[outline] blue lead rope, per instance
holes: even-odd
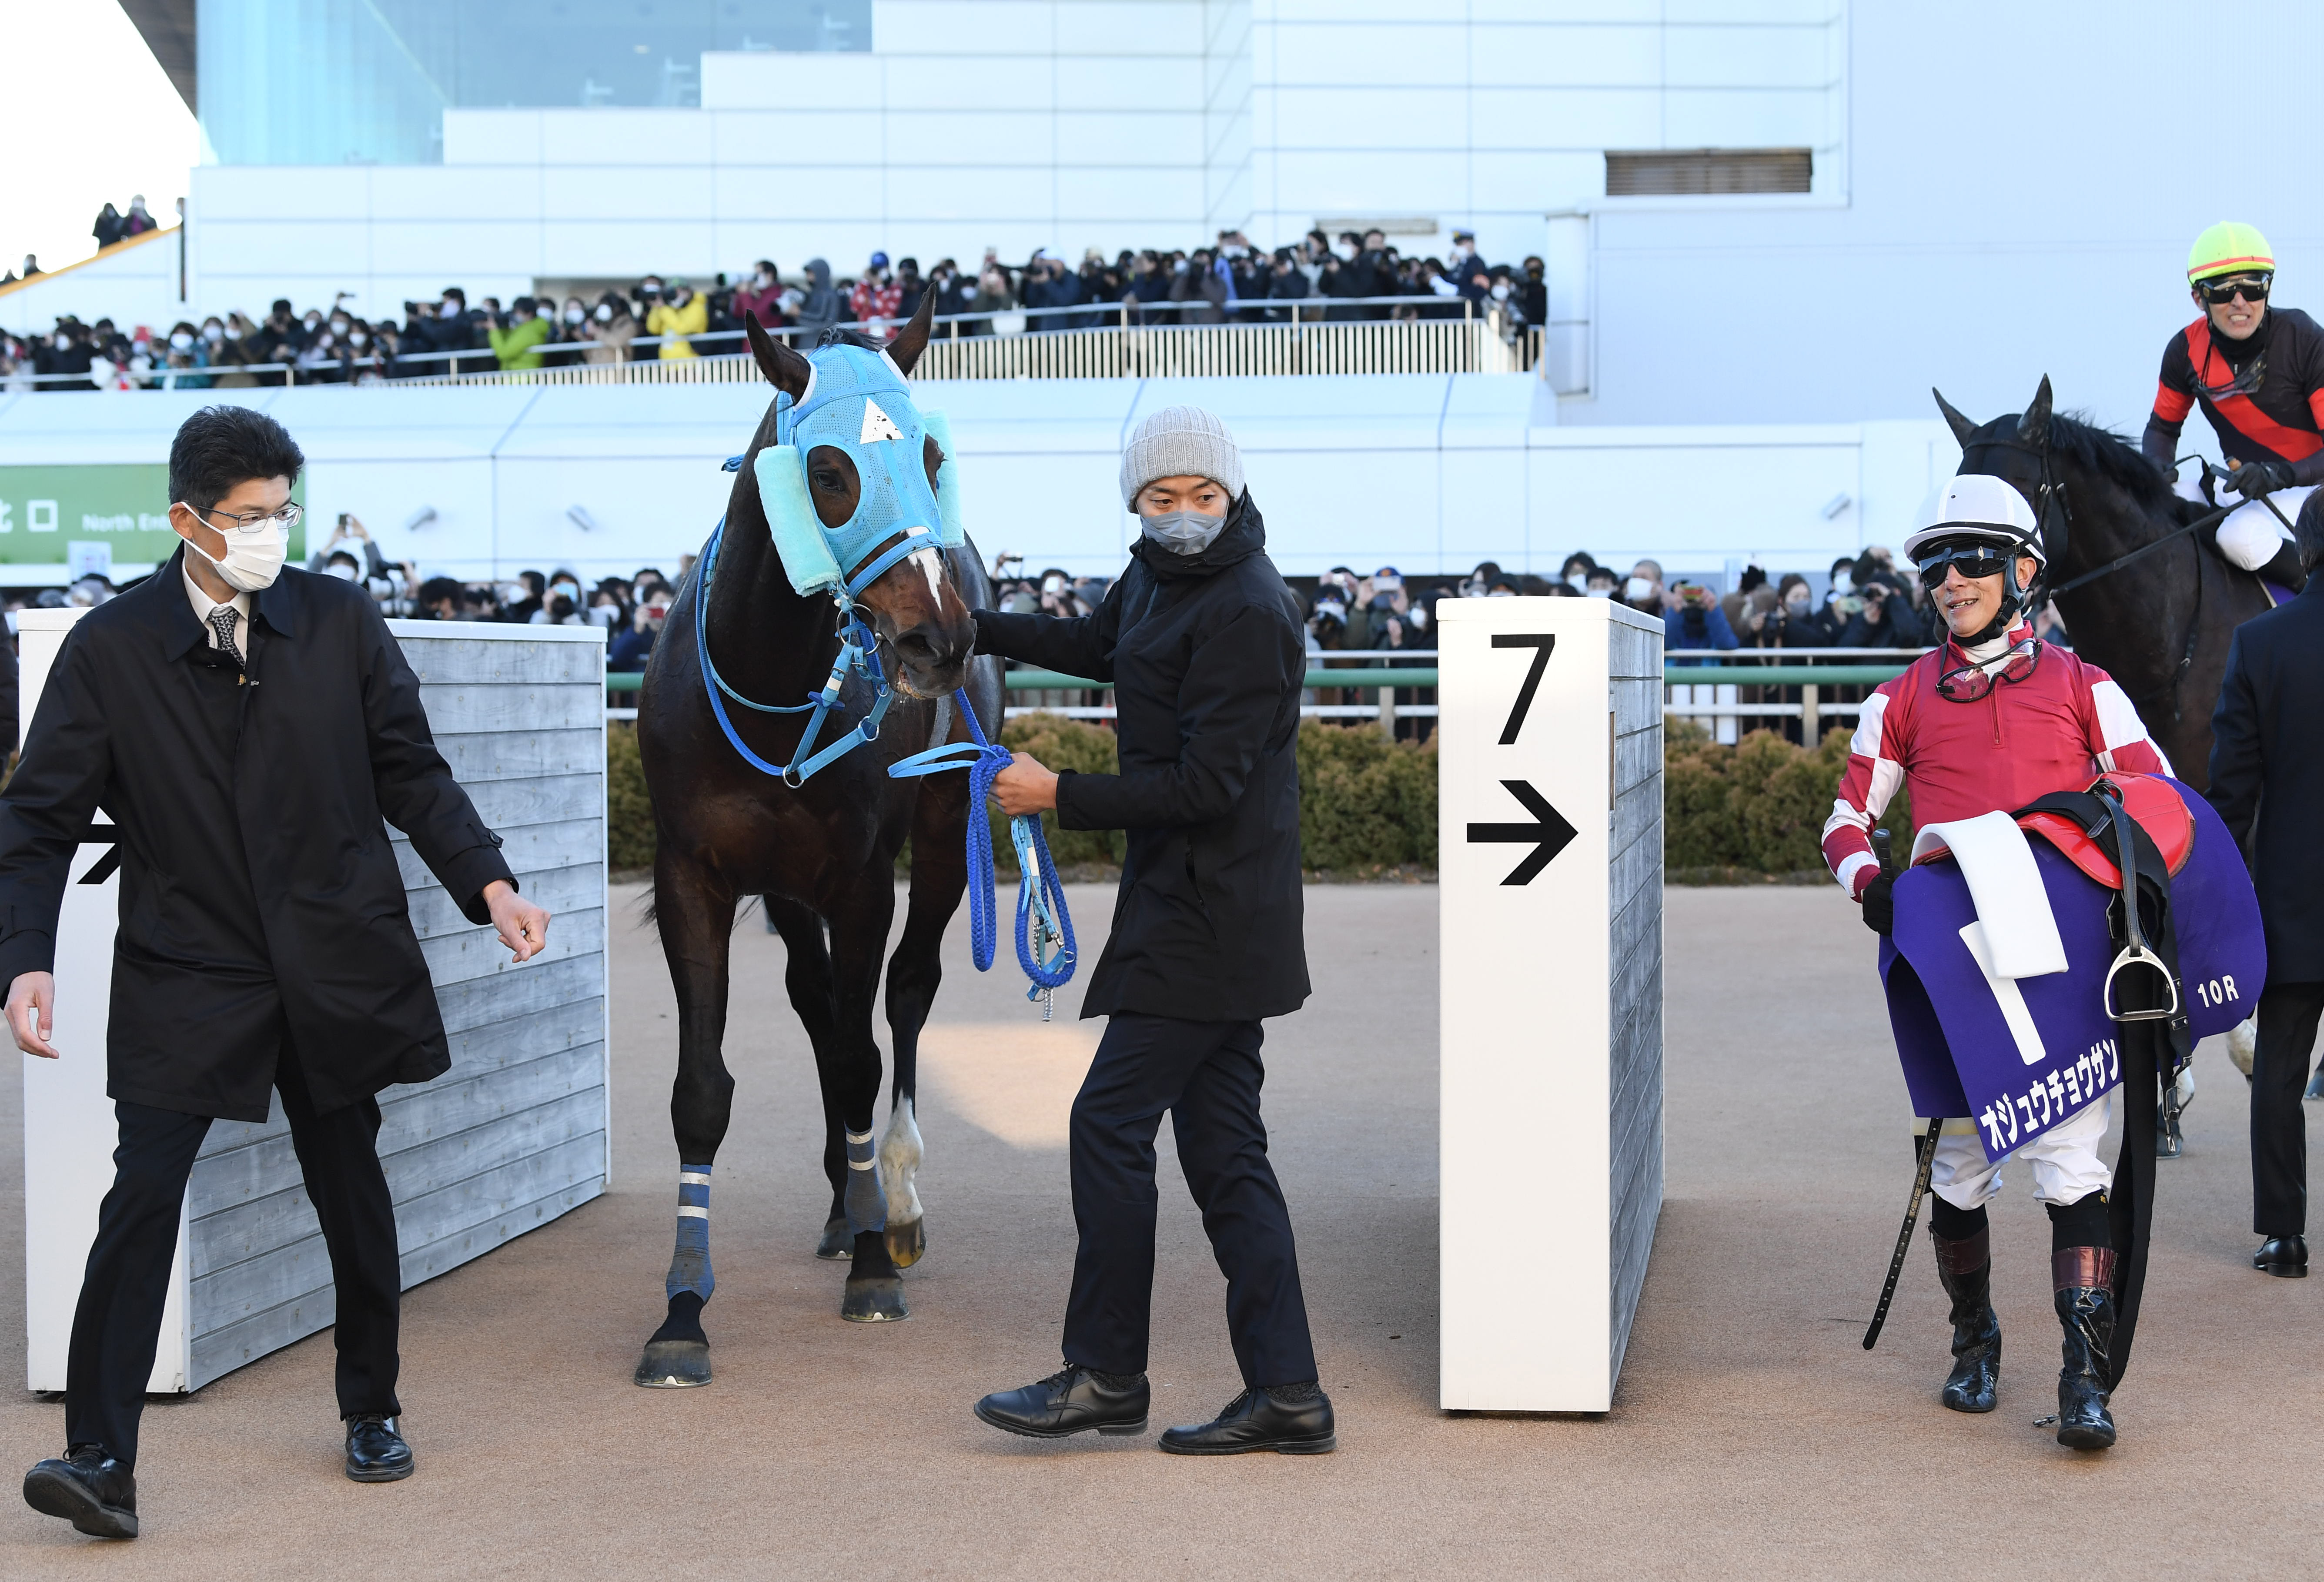
[[[707,682],[708,698],[715,719],[731,745],[751,765],[796,789],[808,778],[859,744],[875,740],[893,696],[877,656],[876,640],[850,604],[842,602],[841,646],[825,687],[801,705],[779,706],[756,702],[737,692],[719,676],[710,658],[706,638],[709,591],[723,537],[723,516],[706,546],[699,564],[695,622],[698,662]],[[742,742],[722,701],[722,694],[744,707],[767,714],[812,712],[789,766],[775,764],[760,756]],[[813,747],[827,716],[838,704],[841,689],[850,671],[864,674],[876,689],[875,703],[862,723],[816,752]]]
[[[973,737],[973,742],[942,745],[902,759],[888,768],[891,778],[923,776],[964,766],[970,772],[967,842],[973,958],[979,971],[990,970],[996,954],[997,878],[989,822],[984,811],[992,782],[1013,761],[1010,749],[990,743],[964,689],[956,689],[954,698]],[[1052,1013],[1054,990],[1071,980],[1077,958],[1073,928],[1062,886],[1038,815],[1019,815],[1010,821],[1020,874],[1015,942],[1019,964],[1031,984],[1027,998],[1043,1003],[1045,1022]]]

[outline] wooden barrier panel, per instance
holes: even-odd
[[[1601,1412],[1609,1409],[1644,1279],[1662,1198],[1663,772],[1661,624],[1599,599],[1448,600],[1440,607],[1441,1151],[1441,1402],[1448,1410]]]
[[[604,1191],[610,1172],[603,634],[588,629],[398,621],[390,624],[417,674],[438,745],[492,828],[523,892],[554,913],[548,949],[517,967],[489,930],[470,924],[400,834],[390,830],[450,1041],[452,1069],[433,1082],[383,1091],[379,1152],[394,1196],[406,1289],[482,1254]],[[265,1124],[215,1123],[190,1179],[172,1294],[151,1389],[186,1392],[333,1323],[336,1309],[327,1253],[302,1185],[278,1098]],[[110,1166],[114,1119],[104,1089],[104,999],[108,991],[117,881],[70,887],[59,940],[59,1063],[25,1058],[28,1387],[62,1389],[71,1310]],[[76,610],[23,613],[26,717]],[[88,845],[75,865],[78,878],[102,849]]]

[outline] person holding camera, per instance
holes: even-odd
[[[1858,597],[1836,601],[1835,608],[1849,611],[1837,647],[1908,649],[1923,646],[1924,640],[1921,624],[1908,597],[1891,572],[1871,569],[1859,560],[1857,569]]]

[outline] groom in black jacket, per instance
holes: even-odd
[[[1035,1384],[983,1397],[975,1414],[994,1427],[1034,1437],[1143,1432],[1149,1407],[1147,1360],[1157,1198],[1153,1142],[1164,1110],[1171,1112],[1180,1161],[1227,1283],[1229,1332],[1246,1389],[1212,1423],[1167,1429],[1159,1448],[1178,1454],[1320,1453],[1335,1448],[1333,1407],[1319,1387],[1286,1203],[1268,1161],[1260,1109],[1262,1019],[1296,1011],[1310,992],[1304,951],[1296,740],[1306,654],[1298,605],[1270,560],[1231,435],[1209,412],[1176,406],[1141,423],[1123,454],[1121,489],[1142,530],[1130,563],[1095,614],[1076,620],[978,611],[978,650],[1115,684],[1120,773],[1053,773],[1022,753],[994,782],[994,794],[1011,816],[1055,808],[1063,828],[1126,829],[1129,845],[1110,939],[1092,977],[1082,1014],[1110,1019],[1071,1115],[1070,1158],[1079,1245],[1063,1336],[1064,1370]]]

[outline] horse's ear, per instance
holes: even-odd
[[[2021,441],[2031,446],[2040,447],[2046,444],[2052,410],[2052,397],[2050,381],[2044,375],[2033,402],[2021,417],[2018,425],[2018,437]]]
[[[1978,426],[1948,402],[1941,393],[1932,387],[1932,393],[1958,442],[1966,449]]]
[[[813,377],[813,366],[807,358],[770,337],[753,313],[745,313],[746,337],[757,365],[770,384],[791,395],[795,402],[802,397]]]
[[[936,292],[933,289],[925,289],[914,315],[887,347],[888,354],[900,371],[908,375],[927,346],[932,330],[933,312]]]

